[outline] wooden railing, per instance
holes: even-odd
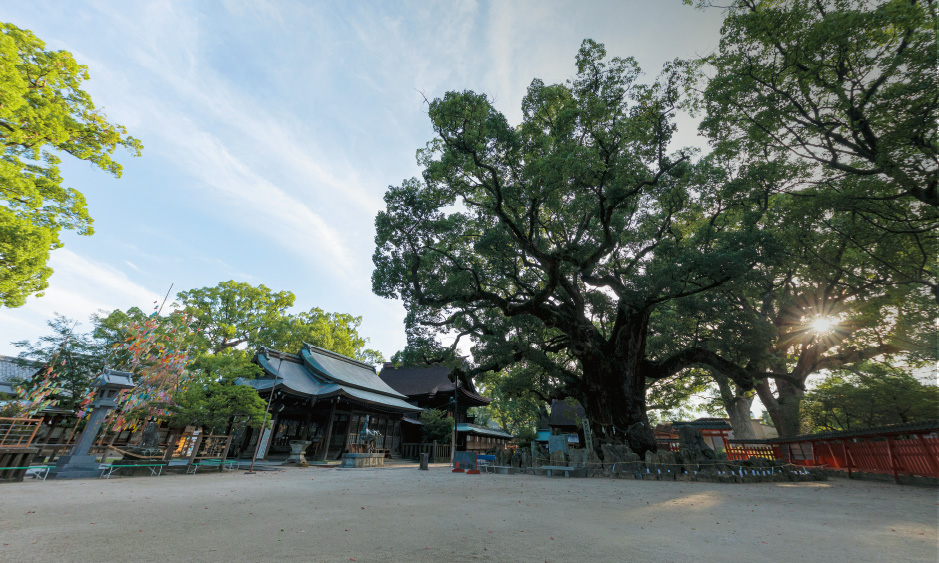
[[[906,430],[900,425],[894,428],[883,427],[866,432],[836,433],[812,436],[803,436],[791,439],[776,439],[772,442],[781,449],[781,457],[796,465],[818,466],[847,471],[850,476],[854,471],[892,475],[899,482],[899,475],[907,475],[939,478],[939,424],[929,427]]]
[[[782,457],[780,448],[764,443],[752,443],[734,440],[730,440],[726,442],[725,451],[729,460],[747,460],[753,457],[768,459],[777,459]]]
[[[0,448],[26,448],[30,447],[32,441],[41,424],[41,419],[23,418],[0,418]]]
[[[450,463],[450,444],[433,442],[434,443],[402,443],[400,446],[401,457],[407,459],[419,459],[421,453],[430,453],[430,463]]]

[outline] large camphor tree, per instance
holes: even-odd
[[[0,305],[10,307],[22,306],[28,296],[46,288],[52,271],[47,265],[50,251],[62,246],[58,233],[63,229],[72,229],[85,236],[92,233],[92,222],[84,196],[76,189],[63,187],[57,154],[64,153],[89,162],[116,177],[121,177],[122,166],[110,157],[118,146],[125,147],[132,155],[139,156],[143,144],[128,134],[123,126],[111,123],[82,88],[82,82],[89,78],[87,66],[78,64],[68,51],[46,51],[44,43],[30,32],[7,23],[0,22],[0,191]]]
[[[577,75],[566,84],[548,85],[534,79],[522,103],[523,121],[513,128],[483,94],[452,91],[428,104],[436,136],[419,155],[423,176],[390,188],[385,197],[387,208],[378,214],[373,289],[378,295],[402,299],[408,312],[406,323],[413,341],[447,335],[471,338],[476,373],[499,369],[518,363],[539,368],[551,380],[552,398],[575,397],[583,404],[594,433],[602,440],[624,441],[640,454],[656,448],[646,412],[646,386],[696,363],[723,365],[724,361],[712,351],[692,345],[660,356],[646,346],[650,335],[661,329],[653,324],[653,312],[663,304],[714,289],[750,271],[766,247],[757,227],[778,171],[724,163],[718,154],[693,162],[688,152],[667,152],[674,130],[672,117],[681,99],[684,68],[671,64],[653,84],[638,83],[639,70],[633,59],[606,58],[603,46],[587,40],[577,55]],[[753,386],[746,373],[736,372],[738,385]]]

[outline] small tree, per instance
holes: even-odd
[[[105,367],[105,347],[90,336],[76,331],[77,323],[57,313],[47,324],[53,333],[40,337],[36,342],[20,341],[12,344],[22,350],[16,361],[21,366],[34,368],[34,376],[15,381],[18,396],[24,401],[21,412],[28,415],[36,414],[44,408],[52,406],[76,410],[86,397],[89,384]]]
[[[905,371],[882,363],[866,362],[852,368],[835,371],[816,387],[807,393],[803,409],[803,426],[808,432],[851,430],[893,424],[917,422],[935,419],[939,410],[939,388],[935,385],[926,385]]]
[[[265,402],[252,387],[237,383],[237,379],[252,379],[262,374],[261,368],[250,362],[244,354],[216,354],[201,356],[194,360],[190,367],[193,376],[186,388],[174,396],[174,404],[171,408],[172,418],[177,424],[201,426],[207,430],[224,429],[233,421],[260,428],[265,422]]]
[[[437,409],[425,409],[418,418],[423,425],[423,438],[425,442],[431,442],[436,441],[441,442],[445,442],[451,439],[453,428],[453,419],[447,416],[444,411]]]

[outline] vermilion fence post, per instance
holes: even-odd
[[[847,439],[842,439],[842,449],[847,467],[849,479],[853,476],[852,469],[853,464],[850,457],[846,446],[847,442]]]
[[[939,478],[939,471],[937,471],[937,460],[935,460],[933,455],[927,444],[925,439],[921,433],[917,433],[917,440],[924,452],[926,461],[929,466],[932,478],[933,477]]]
[[[895,480],[899,485],[898,467],[899,463],[895,456],[893,445],[893,437],[888,435],[887,439],[888,455]]]

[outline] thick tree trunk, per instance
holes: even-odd
[[[595,446],[606,442],[625,443],[640,456],[644,456],[646,451],[656,451],[656,444],[652,428],[647,417],[646,404],[646,379],[639,368],[644,355],[646,323],[643,319],[622,331],[622,335],[611,349],[591,348],[581,356],[583,375],[583,403],[595,437]]]
[[[804,397],[804,390],[787,382],[776,380],[777,395],[773,395],[768,383],[763,381],[757,385],[757,391],[760,398],[769,413],[778,432],[781,437],[794,437],[802,434],[801,403]]]
[[[730,420],[731,426],[733,427],[735,439],[756,439],[751,420],[751,414],[752,396],[744,396],[735,397],[731,403],[724,405]]]
[[[751,407],[753,399],[752,394],[742,391],[734,386],[728,378],[719,372],[712,371],[718,386],[722,404],[730,419],[730,423],[733,428],[735,439],[755,439],[756,436],[751,423]]]

